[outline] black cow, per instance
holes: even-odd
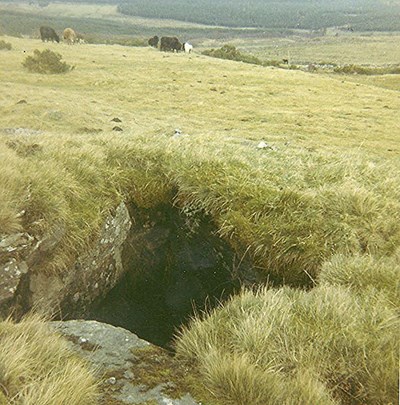
[[[44,43],[46,41],[50,41],[59,43],[60,41],[59,37],[53,28],[43,26],[39,28],[41,29],[40,30],[41,39]]]
[[[163,37],[161,38],[160,47],[160,51],[176,51],[178,52],[182,50],[182,45],[176,37]]]
[[[157,48],[159,40],[159,38],[157,35],[153,37],[148,40],[148,44],[153,47],[156,48]]]

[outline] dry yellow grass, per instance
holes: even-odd
[[[85,362],[74,355],[69,349],[66,341],[54,333],[42,319],[36,316],[30,316],[18,323],[8,320],[0,321],[0,392],[4,393],[10,404],[37,405],[68,405],[72,404],[81,405],[88,405],[97,403],[97,385],[94,376]]]

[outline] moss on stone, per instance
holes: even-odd
[[[163,393],[173,399],[181,398],[188,393],[198,401],[205,405],[209,404],[219,405],[206,389],[198,383],[200,376],[190,363],[177,359],[174,354],[166,350],[156,346],[148,346],[134,351],[135,360],[132,366],[132,371],[134,375],[132,382],[143,385],[150,389],[162,384],[164,384]]]

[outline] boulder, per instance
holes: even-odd
[[[134,334],[124,329],[95,321],[72,320],[63,322],[51,322],[52,326],[69,340],[72,349],[88,361],[94,368],[100,380],[101,404],[139,404],[148,403],[164,405],[200,405],[188,392],[185,385],[185,377],[190,371],[187,365],[179,363],[170,353],[139,338]]]
[[[122,202],[105,221],[97,241],[89,251],[77,258],[73,267],[60,274],[47,274],[41,270],[45,260],[57,246],[65,234],[65,228],[61,225],[55,225],[45,238],[38,240],[29,234],[17,234],[0,237],[0,315],[6,316],[11,312],[21,314],[26,312],[33,307],[42,312],[54,315],[60,314],[64,317],[77,316],[86,312],[87,306],[95,300],[107,294],[120,279],[125,270],[123,256],[124,246],[132,224],[127,207]]]

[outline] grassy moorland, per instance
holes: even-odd
[[[58,249],[47,260],[42,271],[66,272],[76,256],[92,244],[104,218],[121,200],[130,200],[142,207],[155,207],[161,203],[174,204],[188,212],[203,209],[213,218],[220,234],[241,255],[250,255],[264,280],[275,282],[275,287],[243,292],[224,307],[194,321],[177,342],[178,355],[192,362],[202,374],[213,403],[263,404],[297,403],[394,403],[396,399],[397,373],[396,307],[399,297],[400,194],[399,129],[397,113],[400,109],[399,91],[353,82],[345,76],[331,77],[214,59],[199,55],[165,54],[153,49],[98,45],[72,46],[5,37],[13,49],[0,52],[0,156],[0,234],[26,231],[39,237],[61,223],[67,231]],[[26,72],[22,66],[25,56],[46,48],[59,52],[75,69],[63,75],[43,75]],[[122,132],[114,132],[112,118],[120,117]],[[174,128],[179,128],[187,135],[173,139]],[[272,145],[270,149],[256,149],[260,140]],[[315,286],[308,292],[294,287],[304,286]]]

